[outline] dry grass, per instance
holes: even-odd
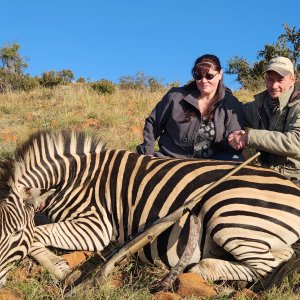
[[[68,86],[60,87],[53,90],[47,89],[41,89],[28,93],[22,93],[0,94],[0,154],[4,155],[12,151],[17,143],[23,141],[27,138],[29,134],[37,130],[49,128],[56,129],[62,128],[67,129],[80,129],[100,135],[109,148],[121,148],[133,150],[137,144],[141,142],[142,134],[142,129],[145,118],[149,113],[157,101],[161,98],[163,93],[155,93],[135,91],[118,91],[112,95],[99,95],[84,85],[76,84]]]

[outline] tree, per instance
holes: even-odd
[[[267,64],[270,59],[277,56],[284,56],[290,58],[294,62],[295,66],[296,73],[300,75],[300,67],[299,63],[300,55],[300,29],[296,29],[295,27],[290,28],[288,24],[284,24],[284,28],[285,32],[278,37],[278,41],[272,44],[265,45],[264,49],[258,52],[257,61],[250,65],[246,59],[236,56],[234,58],[227,60],[228,68],[224,71],[228,74],[237,74],[237,81],[241,84],[242,88],[246,88],[251,90],[255,90],[263,86],[264,82],[264,75]]]
[[[2,63],[2,68],[9,73],[12,73],[23,74],[23,69],[28,67],[27,61],[26,63],[27,58],[22,58],[19,53],[20,45],[16,43],[12,43],[7,46],[0,49],[0,59]]]

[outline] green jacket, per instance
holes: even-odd
[[[244,108],[246,116],[246,126],[251,128],[248,133],[248,143],[249,147],[254,148],[262,152],[261,161],[264,166],[269,167],[278,171],[291,179],[296,179],[300,180],[300,88],[293,88],[279,98],[279,108],[273,113],[268,104],[269,98],[267,90],[254,96],[255,101],[244,104]]]

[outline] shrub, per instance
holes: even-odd
[[[8,72],[8,71],[4,69],[0,69],[0,93],[8,92],[10,91],[12,92],[25,91],[27,92],[39,86],[39,82],[38,78],[34,77],[30,77],[27,73],[26,75],[22,74]]]
[[[74,79],[74,75],[72,71],[63,69],[64,70],[59,71],[55,71],[51,70],[52,71],[47,71],[43,72],[41,77],[39,81],[40,81],[41,86],[45,87],[52,88],[56,86],[61,84],[65,84],[69,83]]]
[[[84,78],[83,77],[79,77],[76,82],[79,83],[85,83],[86,82]]]
[[[41,78],[40,77],[40,82],[41,86],[45,87],[52,88],[62,83],[62,79],[59,75],[58,72],[54,71],[45,71],[44,73],[43,71]]]
[[[175,81],[167,83],[167,87],[169,88],[174,87],[180,87],[180,85],[181,85],[179,81]]]
[[[153,92],[160,91],[164,89],[164,87],[161,81],[160,81],[154,77],[150,77],[148,80],[148,83],[150,91]]]
[[[39,82],[39,78],[37,77],[30,77],[28,74],[23,76],[22,85],[22,90],[28,92],[39,87],[40,86]]]
[[[122,76],[119,81],[119,85],[120,89],[127,90],[132,90],[130,89],[139,90],[149,90],[153,92],[162,90],[164,87],[161,81],[155,77],[147,76],[142,72],[139,72],[135,74],[137,75],[132,76],[128,75],[126,76]]]
[[[101,80],[93,82],[90,84],[91,88],[97,92],[97,93],[102,94],[112,94],[115,92],[116,88],[115,84],[111,81],[105,79],[101,79]]]

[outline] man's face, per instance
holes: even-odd
[[[286,92],[294,85],[295,81],[295,77],[291,74],[284,77],[274,71],[268,71],[266,74],[266,87],[270,96],[272,99],[280,97],[280,96]]]

